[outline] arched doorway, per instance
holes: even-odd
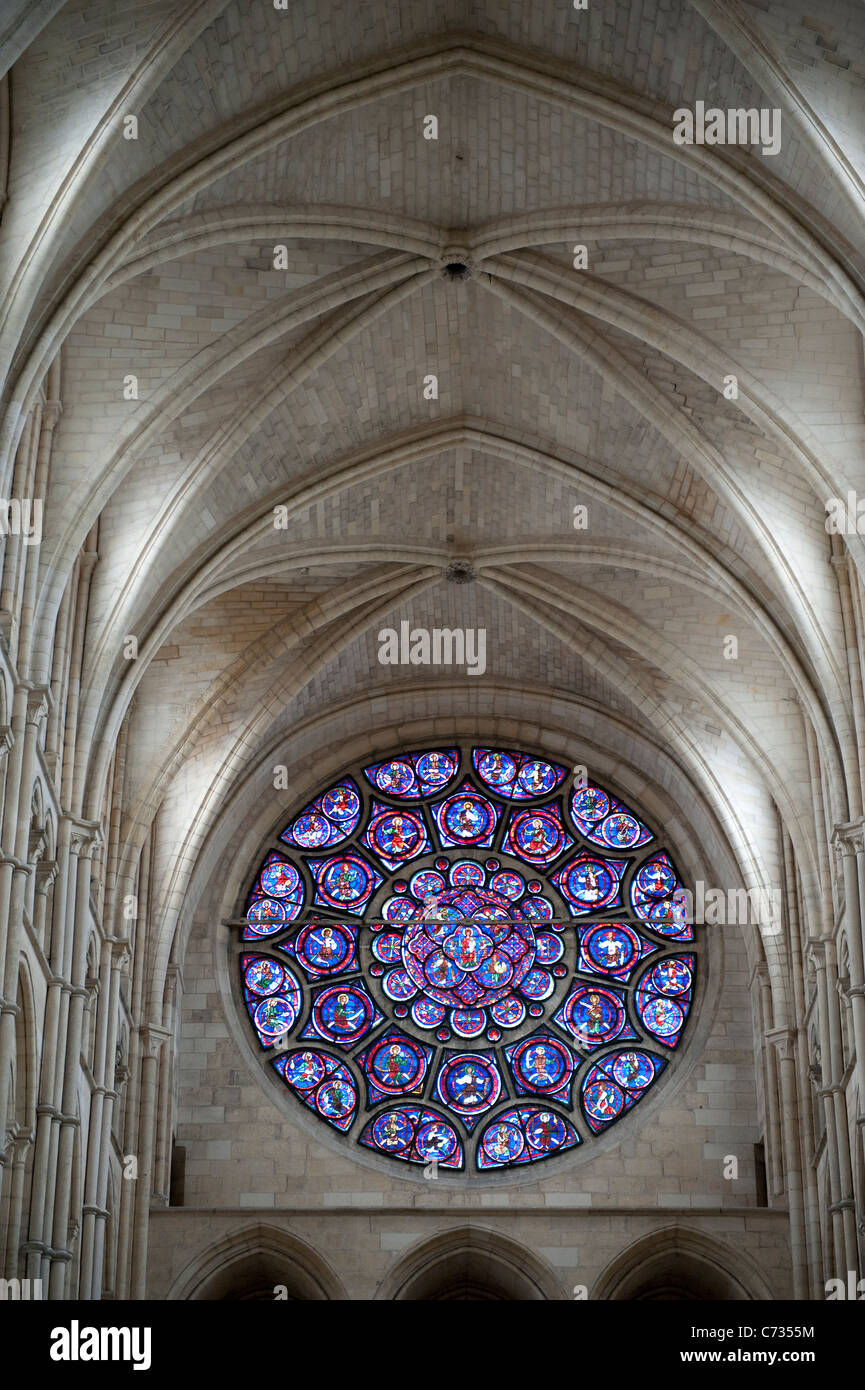
[[[637,1301],[719,1301],[768,1299],[773,1296],[755,1267],[739,1253],[700,1232],[688,1231],[677,1227],[651,1233],[636,1242],[615,1258],[599,1278],[591,1294],[592,1300]]]
[[[279,1299],[290,1301],[313,1301],[345,1298],[345,1293],[339,1281],[319,1254],[299,1239],[277,1229],[257,1224],[233,1233],[197,1256],[178,1277],[167,1296],[168,1301],[273,1301]]]
[[[474,1228],[460,1228],[425,1240],[408,1252],[383,1281],[375,1298],[408,1301],[492,1301],[561,1299],[564,1295],[553,1274],[528,1248],[492,1231]]]

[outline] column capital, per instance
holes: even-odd
[[[77,854],[79,858],[88,858],[102,841],[101,825],[97,822],[91,822],[80,820],[72,820],[70,834],[70,846],[73,853]]]
[[[28,841],[28,860],[32,863],[38,863],[43,853],[47,847],[47,836],[46,829],[43,825],[42,827],[34,827],[30,829]]]
[[[858,854],[865,852],[865,817],[853,821],[836,825],[833,830],[830,842],[835,851],[841,856]]]
[[[181,969],[179,965],[175,963],[170,963],[166,970],[165,1003],[172,1005],[176,1003],[179,989],[182,993],[182,987],[183,979]]]
[[[131,953],[129,942],[124,938],[108,938],[111,949],[111,962],[112,968],[123,971],[131,960]]]
[[[144,1057],[153,1060],[158,1058],[161,1047],[171,1036],[168,1030],[160,1026],[154,1025],[141,1025],[137,1031],[140,1039]]]
[[[27,1153],[33,1139],[33,1130],[16,1124],[10,1133],[9,1146],[12,1151],[12,1164],[23,1164],[26,1159]]]
[[[27,692],[26,719],[27,724],[40,725],[53,707],[53,698],[49,685],[29,685]]]
[[[38,862],[35,867],[36,892],[45,892],[55,880],[59,870],[59,863],[55,860],[42,860]]]
[[[782,1060],[793,1059],[796,1040],[796,1030],[788,1028],[774,1028],[766,1031],[765,1037],[775,1048]]]

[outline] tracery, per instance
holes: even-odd
[[[692,1003],[698,949],[673,856],[639,815],[594,781],[572,782],[565,767],[519,749],[442,747],[417,750],[368,765],[328,787],[290,821],[261,862],[246,900],[239,957],[245,1007],[263,1053],[293,1094],[328,1124],[368,1148],[408,1163],[487,1171],[531,1163],[575,1148],[612,1125],[636,1104],[664,1071],[681,1038]]]

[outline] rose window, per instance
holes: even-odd
[[[659,1078],[680,1041],[692,1001],[698,954],[673,856],[635,812],[594,782],[574,784],[566,768],[520,750],[443,748],[414,751],[368,766],[328,787],[285,826],[268,849],[246,897],[238,950],[243,1000],[263,1058],[298,1101],[349,1141],[406,1163],[488,1171],[528,1164],[574,1149],[622,1118]]]

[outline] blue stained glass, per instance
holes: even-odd
[[[367,1082],[370,1106],[381,1099],[422,1094],[434,1049],[392,1029],[374,1042],[354,1059],[364,1072]]]
[[[553,921],[555,914],[553,906],[550,900],[542,897],[535,897],[524,901],[520,904],[523,915],[532,920],[546,922]]]
[[[365,768],[364,774],[368,781],[381,792],[392,797],[407,798],[416,798],[429,795],[445,786],[456,773],[459,763],[459,754],[457,749],[438,749],[426,752],[408,754]]]
[[[578,828],[592,843],[618,850],[632,851],[653,839],[652,832],[619,801],[592,783],[584,787],[575,789],[571,795],[570,806],[571,815]]]
[[[490,789],[504,796],[509,796],[517,775],[518,757],[500,750],[476,749],[473,755],[473,764],[482,779]]]
[[[406,1161],[427,1165],[433,1160],[444,1168],[461,1169],[464,1164],[463,1149],[453,1125],[436,1112],[417,1106],[403,1106],[382,1112],[369,1123],[358,1140],[362,1144]]]
[[[582,1105],[589,1126],[596,1133],[606,1128],[632,1107],[667,1064],[664,1060],[637,1049],[608,1054],[588,1070],[582,1085]]]
[[[287,898],[302,900],[303,894],[302,880],[296,868],[292,863],[274,852],[268,855],[260,872],[256,891],[262,895],[282,900]]]
[[[366,776],[381,792],[400,797],[417,797],[421,794],[414,767],[410,760],[394,759],[366,770]]]
[[[579,944],[578,968],[582,971],[604,974],[621,981],[627,981],[636,965],[647,955],[659,949],[646,941],[628,924],[617,922],[602,922],[577,928]]]
[[[358,966],[356,951],[356,925],[341,923],[311,923],[302,928],[294,940],[284,944],[279,948],[291,954],[310,979],[356,970]]]
[[[695,959],[691,954],[663,959],[650,968],[639,980],[636,995],[636,1011],[645,1028],[664,1046],[674,1048],[677,1044],[690,1007]]]
[[[412,895],[418,900],[422,902],[429,898],[436,896],[445,890],[446,882],[441,874],[433,870],[422,870],[415,874],[411,880],[409,885]]]
[[[610,812],[612,807],[611,799],[602,789],[590,783],[585,787],[576,787],[572,793],[570,808],[572,817],[579,828],[585,835],[589,835],[595,825],[601,823]]]
[[[641,845],[653,838],[646,828],[632,816],[624,812],[616,812],[606,818],[597,829],[598,842],[619,850],[627,850]],[[595,837],[590,835],[590,840]]]
[[[464,1038],[471,1039],[479,1036],[484,1030],[487,1025],[487,1016],[484,1010],[456,1009],[451,1011],[450,1020],[455,1033]]]
[[[582,1049],[591,1050],[617,1039],[631,1039],[637,1036],[627,1019],[624,997],[621,992],[598,985],[578,983],[573,988],[561,1008],[554,1017],[554,1021],[571,1034]]]
[[[267,1047],[292,1029],[299,1015],[302,997],[299,982],[287,967],[269,957],[242,955],[241,970],[245,1003],[260,1042]]]
[[[571,1148],[581,1139],[558,1107],[572,1108],[576,1087],[588,1127],[597,1134],[635,1104],[667,1064],[639,1042],[646,1036],[668,1053],[678,1046],[692,1003],[696,954],[659,956],[658,940],[691,941],[680,878],[668,852],[642,850],[655,834],[625,805],[595,783],[566,792],[566,812],[560,799],[567,769],[520,750],[450,748],[409,751],[363,768],[358,780],[345,776],[304,807],[281,834],[286,850],[266,853],[246,902],[243,939],[277,938],[271,955],[240,955],[244,1004],[262,1048],[281,1051],[272,1062],[290,1091],[334,1129],[355,1134],[363,1146],[406,1162],[464,1168],[466,1136],[477,1135],[472,1161],[481,1170],[519,1166]],[[363,1075],[372,1116],[362,1122],[357,1068]],[[571,951],[562,906],[574,922],[576,956]],[[468,1050],[479,1041],[501,1045],[501,1052]],[[625,902],[644,926],[623,919]],[[320,1048],[352,1053],[351,1064]],[[289,1035],[301,1044],[290,1053],[283,1048]],[[313,986],[307,1010],[301,980]],[[530,1019],[535,1033],[519,1036]]]
[[[280,838],[291,845],[306,849],[314,849],[332,846],[347,839],[355,830],[361,814],[361,800],[356,786],[351,779],[345,779],[320,796],[300,813],[281,834]]]
[[[521,983],[520,988],[527,998],[534,1000],[541,1000],[547,998],[552,993],[554,986],[553,978],[548,971],[541,969],[534,969],[529,972]]]
[[[426,753],[413,755],[416,773],[421,784],[425,797],[441,789],[456,774],[459,763],[459,755],[456,749],[436,750]]]
[[[385,880],[360,856],[350,851],[328,859],[307,861],[316,882],[316,904],[359,914],[363,911],[374,891]]]
[[[315,997],[309,1021],[300,1037],[305,1038],[319,1037],[326,1041],[346,1047],[352,1047],[376,1024],[383,1021],[383,1017],[363,985],[354,983],[350,985],[333,985],[319,992]]]
[[[474,845],[483,848],[491,847],[500,815],[500,810],[476,791],[470,782],[464,782],[459,791],[445,800],[432,807],[442,845],[446,847]]]
[[[525,882],[520,874],[510,871],[495,872],[489,883],[490,890],[510,900],[517,900],[524,894],[526,886]]]
[[[284,1055],[274,1060],[273,1064],[286,1083],[302,1100],[322,1118],[341,1131],[349,1130],[355,1117],[358,1097],[354,1078],[346,1066],[322,1051],[303,1050]]]
[[[505,1053],[513,1076],[516,1094],[541,1094],[560,1101],[569,1106],[572,1079],[578,1060],[565,1044],[550,1034],[539,1032],[505,1048]]]
[[[566,770],[559,766],[519,752],[501,750],[475,749],[473,756],[473,766],[486,786],[499,795],[514,800],[526,800],[550,795],[560,786],[566,774]]]
[[[446,1007],[425,997],[421,997],[412,1005],[411,1016],[416,1025],[423,1028],[433,1028],[441,1024],[447,1013]]]
[[[279,932],[302,911],[305,891],[303,881],[295,865],[272,851],[265,859],[247,903],[246,914],[247,920],[243,935],[246,940],[273,935]]]
[[[271,958],[259,957],[246,958],[250,962],[245,966],[244,980],[251,993],[263,996],[267,996],[276,993],[282,985],[284,978],[284,972],[280,964]]]
[[[390,870],[395,870],[402,864],[428,851],[430,847],[429,838],[423,821],[417,814],[405,808],[396,809],[373,803],[371,822],[361,841],[364,846],[373,851]]]
[[[564,944],[560,937],[548,932],[536,934],[535,940],[536,950],[536,959],[540,965],[550,965],[560,960],[564,953]]]
[[[512,817],[504,844],[504,851],[536,867],[545,867],[575,843],[565,829],[557,806],[518,812]]]
[[[620,881],[626,867],[626,861],[610,860],[583,853],[579,855],[564,866],[552,877],[552,881],[569,903],[575,915],[597,911],[618,903]]]
[[[454,1027],[461,1036],[477,1036],[488,1021],[478,1014],[522,985],[531,974],[535,951],[534,933],[513,904],[488,890],[469,887],[451,890],[429,904],[418,921],[411,923],[401,941],[403,966],[414,985],[431,1000],[456,1011]],[[543,997],[548,977],[543,971],[543,980],[531,979],[532,997]],[[466,1009],[471,1017],[462,1017]]]
[[[448,880],[451,887],[459,888],[484,886],[485,878],[485,872],[481,865],[473,861],[457,861],[449,868]]]
[[[438,1100],[458,1114],[470,1133],[486,1112],[505,1094],[501,1075],[494,1057],[490,1055],[458,1053],[448,1055],[439,1070],[436,1081],[435,1095]]]
[[[581,1142],[573,1127],[564,1117],[553,1111],[536,1106],[522,1106],[503,1111],[485,1130],[480,1137],[477,1153],[477,1166],[482,1170],[532,1162],[574,1147]]]
[[[665,852],[659,852],[648,859],[638,870],[631,885],[630,894],[634,911],[647,925],[655,933],[671,939],[685,941],[693,939],[693,929],[686,919],[682,884],[671,860]]]
[[[522,1023],[526,1015],[526,1007],[522,1000],[511,993],[504,998],[493,1003],[490,1007],[490,1013],[495,1022],[504,1027],[516,1027]]]
[[[383,987],[388,997],[396,1002],[404,1002],[414,997],[418,991],[418,987],[404,969],[396,969],[388,972],[383,981]]]
[[[414,919],[420,912],[419,905],[411,899],[403,897],[392,897],[385,901],[381,909],[383,920],[392,923],[405,923]]]
[[[301,903],[292,903],[266,898],[259,898],[251,903],[247,910],[247,921],[243,933],[244,939],[252,939],[274,935],[284,930],[285,926],[301,912]]]
[[[402,937],[399,931],[384,931],[376,934],[372,942],[372,952],[379,961],[388,964],[395,963],[401,959],[402,945]]]

